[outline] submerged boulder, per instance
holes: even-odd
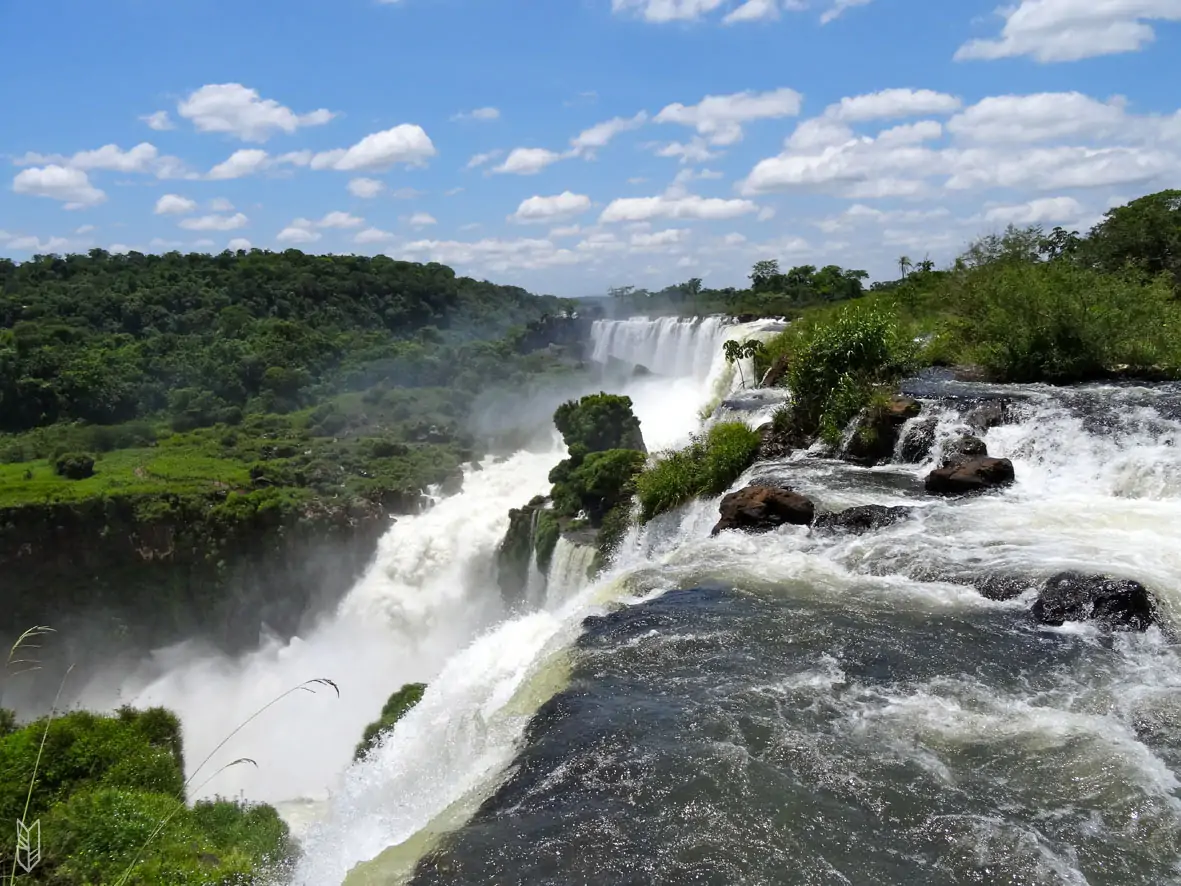
[[[964,435],[959,438],[949,446],[943,454],[942,467],[949,467],[955,465],[960,465],[976,459],[988,457],[989,453],[985,442],[976,436]]]
[[[928,493],[943,495],[959,495],[982,492],[1005,487],[1015,482],[1015,473],[1012,463],[1009,459],[1001,459],[982,457],[953,462],[931,472],[925,480],[925,488]]]
[[[896,447],[903,427],[909,420],[918,416],[922,408],[920,402],[908,397],[896,396],[883,406],[867,410],[841,456],[844,460],[868,466],[879,464],[890,460]]]
[[[1151,593],[1139,582],[1127,579],[1114,579],[1101,575],[1087,575],[1077,572],[1068,571],[1057,574],[1045,582],[1031,611],[1033,618],[1042,625],[1059,626],[1067,622],[1091,621],[1113,630],[1143,631],[1157,622],[1157,602]]]
[[[965,423],[974,430],[981,433],[996,427],[1013,423],[1015,418],[1011,400],[1003,398],[988,400],[968,412],[964,418]]]
[[[815,514],[814,504],[807,498],[786,487],[774,487],[762,485],[753,485],[723,497],[720,507],[721,518],[711,533],[716,535],[723,531],[734,529],[749,532],[769,532],[784,524],[811,525]]]
[[[992,573],[984,576],[972,582],[981,595],[988,599],[1001,602],[1011,600],[1020,596],[1028,590],[1037,586],[1037,581],[1024,576],[1005,573]]]
[[[899,453],[901,462],[907,464],[919,464],[926,460],[930,455],[934,447],[938,425],[938,417],[931,415],[915,423],[905,430]]]
[[[816,529],[843,531],[857,534],[879,529],[909,518],[914,511],[913,507],[899,506],[891,507],[880,505],[869,505],[850,508],[840,512],[817,515],[812,525]]]

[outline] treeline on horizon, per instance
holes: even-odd
[[[1175,288],[1181,291],[1181,190],[1168,190],[1144,196],[1107,212],[1103,220],[1085,234],[1056,227],[1047,232],[1041,225],[1009,226],[1006,231],[983,236],[971,244],[947,268],[939,268],[928,258],[916,262],[906,255],[898,257],[899,278],[864,285],[869,276],[865,270],[803,264],[783,271],[776,259],[757,261],[749,274],[749,288],[710,288],[698,277],[654,291],[629,285],[610,288],[606,301],[619,313],[676,314],[726,313],[736,315],[797,317],[806,309],[921,285],[929,288],[951,277],[1001,258],[1031,263],[1067,256],[1075,267],[1105,274],[1133,274],[1144,280],[1167,274]]]

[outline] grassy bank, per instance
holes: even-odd
[[[752,464],[760,444],[760,435],[742,422],[728,422],[714,425],[701,437],[695,439],[684,449],[662,453],[636,478],[635,485],[641,508],[640,520],[645,522],[696,497],[721,494]]]
[[[0,717],[0,814],[6,821],[37,822],[36,842],[41,854],[29,871],[18,870],[16,882],[61,886],[84,886],[97,883],[142,886],[169,883],[178,886],[266,882],[268,874],[288,863],[296,850],[287,828],[272,807],[219,800],[187,804],[183,749],[179,721],[163,708],[140,711],[125,708],[112,716],[75,712],[17,727],[10,716]],[[0,873],[8,883],[17,859],[14,833],[0,843]]]

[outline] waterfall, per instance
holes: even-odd
[[[550,606],[560,605],[573,597],[589,584],[589,572],[597,553],[596,549],[592,545],[575,543],[564,536],[558,539],[547,576],[547,601]]]
[[[694,378],[702,382],[708,377],[725,338],[726,323],[720,318],[686,319],[675,317],[653,319],[635,317],[623,320],[599,320],[593,324],[591,336],[593,361],[603,363],[612,358],[643,366],[659,375],[675,378]]]
[[[694,502],[635,532],[626,562],[580,599],[631,597],[627,608],[585,621],[569,676],[573,691],[559,694],[534,722],[512,768],[469,826],[455,830],[411,880],[414,885],[615,881],[622,874],[652,882],[915,882],[944,886],[975,882],[1142,886],[1177,882],[1181,825],[1181,651],[1174,640],[1181,595],[1181,388],[1096,386],[1063,391],[1033,386],[959,391],[956,396],[1008,396],[1012,422],[981,431],[966,415],[976,403],[934,394],[924,397],[924,414],[936,417],[935,446],[925,464],[863,468],[801,452],[785,462],[758,464],[739,482],[787,483],[827,511],[868,504],[911,507],[908,519],[863,535],[787,527],[769,535],[709,534],[718,500]],[[1033,590],[1007,601],[988,600],[971,584],[995,573],[1018,577],[1029,588],[1064,568],[1137,579],[1152,589],[1165,611],[1165,628],[1111,636],[1084,622],[1038,628],[1027,617]],[[970,430],[982,436],[993,455],[1013,460],[1018,483],[1004,492],[964,500],[925,495],[921,477],[940,461],[944,443]]]
[[[593,549],[560,538],[542,588],[526,614],[506,613],[493,580],[494,551],[507,526],[507,511],[548,488],[547,474],[564,452],[523,452],[466,475],[462,492],[392,526],[370,569],[334,614],[306,636],[233,661],[173,651],[165,673],[132,696],[179,710],[191,759],[281,690],[316,675],[337,679],[342,693],[288,698],[234,739],[214,765],[248,754],[260,770],[233,769],[208,790],[279,802],[306,849],[291,884],[614,882],[621,874],[651,882],[922,882],[937,886],[982,882],[1148,886],[1176,882],[1181,836],[1181,654],[1173,635],[1181,610],[1181,386],[933,386],[915,388],[936,441],[924,464],[862,468],[807,452],[752,467],[737,483],[787,484],[826,511],[871,504],[910,508],[898,523],[859,535],[788,526],[768,535],[710,534],[719,500],[698,500],[629,532],[616,564],[593,583],[584,577]],[[627,386],[650,450],[680,444],[709,414],[760,420],[771,406],[761,392],[738,395],[736,374],[721,355],[724,340],[767,334],[768,326],[663,320],[596,323],[595,352],[681,375],[633,379]],[[1137,579],[1158,596],[1166,623],[1143,634],[1105,635],[1088,623],[1039,628],[1027,618],[1034,589],[1004,602],[985,598],[973,585],[992,575],[1010,576],[1029,588],[1065,568]],[[956,437],[971,430],[1016,467],[1017,484],[1002,492],[962,500],[927,496],[921,481]],[[409,680],[428,682],[426,695],[363,761],[350,763],[352,747],[390,693]],[[982,431],[969,417],[982,396],[1008,399],[1009,422]]]

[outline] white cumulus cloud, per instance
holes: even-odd
[[[385,183],[375,179],[362,177],[351,179],[347,186],[350,193],[359,198],[366,199],[371,199],[377,197],[385,188]]]
[[[316,153],[310,160],[311,169],[332,169],[340,171],[375,171],[387,169],[395,165],[420,166],[437,154],[434,144],[422,127],[414,124],[401,124],[386,130],[368,135],[349,148]]]
[[[262,99],[257,91],[236,83],[206,85],[196,90],[178,104],[177,113],[183,118],[190,120],[198,131],[228,133],[244,141],[263,142],[278,132],[292,134],[302,127],[324,125],[336,116],[324,108],[304,114],[299,114],[271,99]]]
[[[333,211],[326,214],[320,221],[316,223],[318,227],[340,229],[358,227],[364,223],[364,219],[342,211]]]
[[[241,149],[236,151],[226,160],[214,166],[205,177],[212,180],[224,180],[240,178],[258,173],[270,165],[271,159],[266,151],[261,149]]]
[[[560,219],[566,219],[587,211],[591,206],[591,201],[588,195],[576,194],[568,190],[553,196],[533,196],[522,201],[515,213],[509,216],[509,220],[521,223],[550,223]]]
[[[743,138],[743,124],[756,120],[792,117],[799,115],[802,102],[801,94],[788,87],[759,93],[749,91],[727,95],[707,96],[695,105],[687,106],[680,103],[671,104],[662,109],[655,118],[656,123],[674,123],[692,127],[713,145],[730,145]]]
[[[649,117],[646,112],[642,111],[631,117],[617,117],[597,124],[583,131],[571,140],[572,152],[575,156],[591,155],[597,149],[603,148],[616,136],[623,132],[636,129],[643,125]]]
[[[249,251],[252,247],[251,241],[244,238],[232,238],[227,244],[226,249],[232,251],[236,251],[240,250]]]
[[[92,185],[86,172],[80,169],[53,164],[43,167],[34,167],[22,170],[13,180],[13,191],[19,194],[44,197],[65,202],[65,209],[78,209],[98,204],[106,199],[105,193]]]
[[[1081,218],[1087,212],[1079,201],[1070,197],[1054,197],[1031,200],[1021,204],[995,206],[988,209],[984,214],[984,221],[1022,226],[1027,225],[1073,221]]]
[[[154,210],[155,214],[183,214],[193,211],[197,205],[194,200],[173,194],[165,194],[157,200]]]
[[[826,114],[835,119],[853,122],[880,119],[892,119],[953,113],[963,105],[958,97],[928,89],[890,88],[873,93],[843,98],[826,110]]]
[[[1138,51],[1155,39],[1155,32],[1150,21],[1181,21],[1181,2],[1177,0],[1022,0],[1014,5],[1000,7],[997,11],[1005,20],[999,37],[971,40],[961,46],[954,57],[958,60],[989,60],[1018,56],[1029,56],[1042,63],[1074,61],[1097,56]]]
[[[529,175],[539,173],[548,166],[562,159],[562,155],[548,149],[536,148],[515,148],[501,164],[492,170],[497,173],[506,174]]]
[[[171,119],[167,111],[161,110],[150,114],[139,117],[150,129],[157,131],[166,131],[176,129],[175,123]]]
[[[619,198],[611,202],[599,216],[602,223],[648,221],[653,219],[706,220],[728,219],[759,211],[758,205],[749,200],[741,199],[706,198],[695,195],[662,195],[653,197]]]
[[[184,219],[179,222],[178,226],[186,230],[199,231],[224,231],[235,230],[245,226],[248,222],[247,216],[240,212],[233,215],[224,215],[214,214]]]

